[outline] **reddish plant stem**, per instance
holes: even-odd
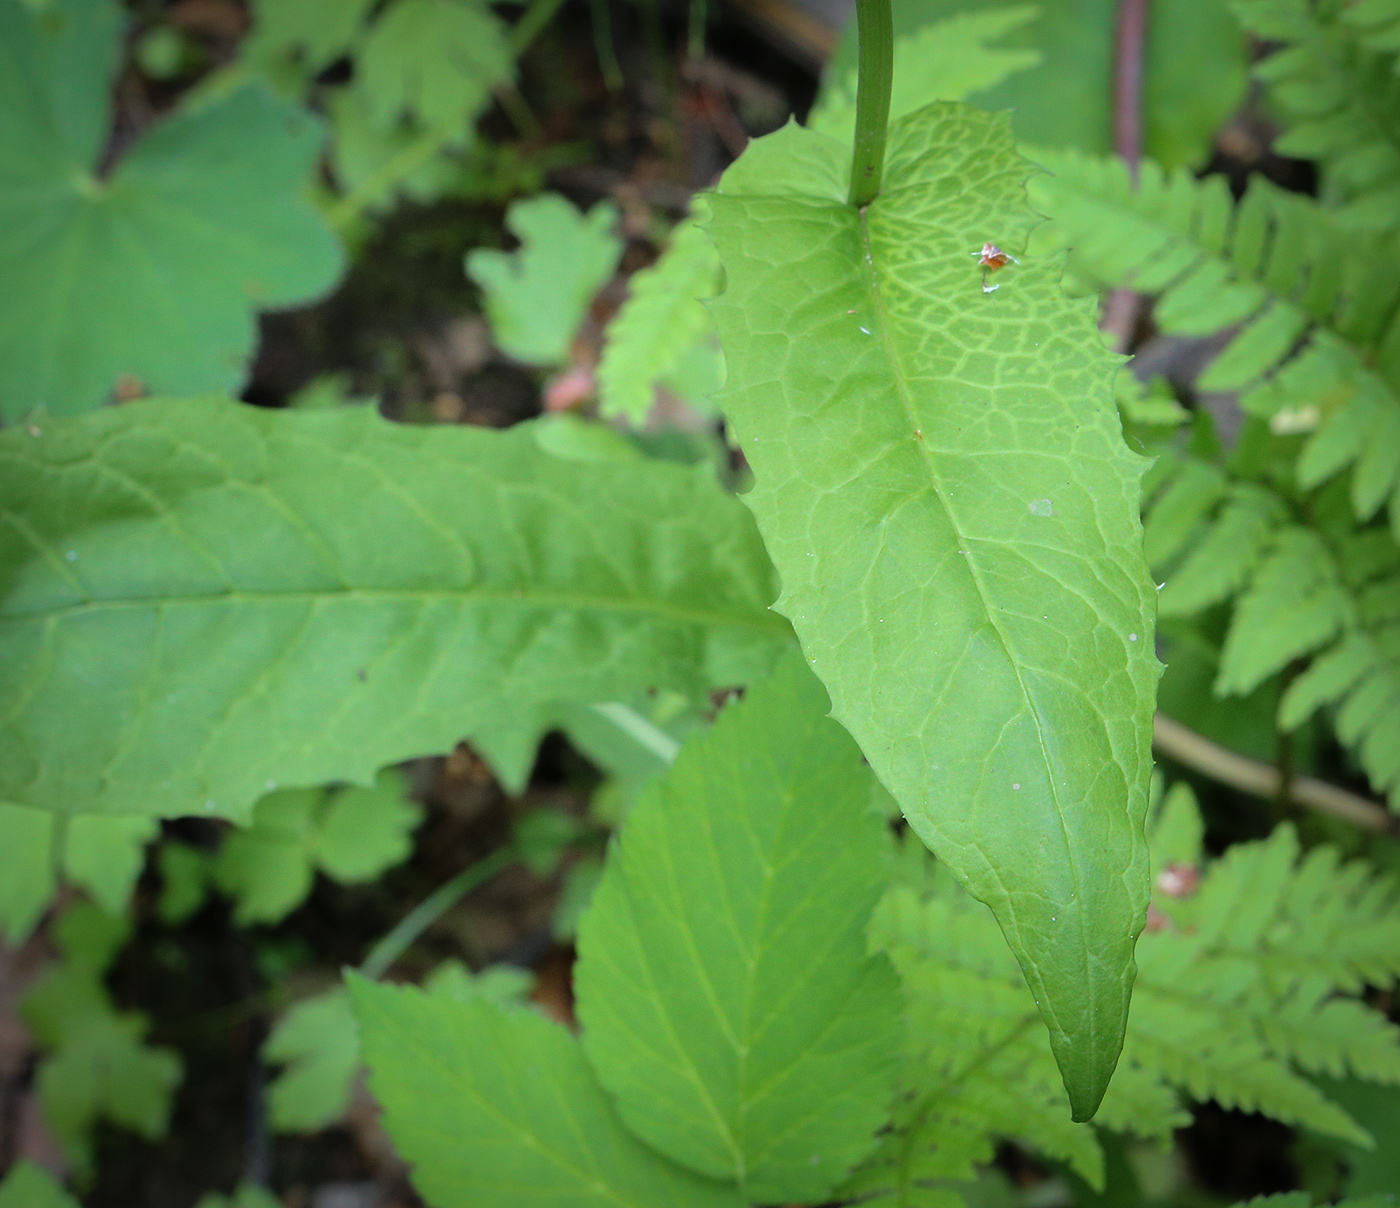
[[[1136,185],[1142,153],[1143,125],[1143,88],[1149,0],[1120,0],[1116,42],[1114,85],[1114,143],[1116,152],[1126,161],[1131,177]]]
[[[1134,187],[1138,181],[1143,139],[1143,91],[1149,0],[1120,0],[1115,44],[1113,125],[1115,151],[1125,161]],[[1111,292],[1106,302],[1100,328],[1113,338],[1116,350],[1126,353],[1131,346],[1141,307],[1141,297],[1134,290],[1120,289]]]

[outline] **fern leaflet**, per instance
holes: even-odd
[[[1347,1072],[1374,1082],[1400,1083],[1400,1031],[1355,996],[1366,985],[1389,987],[1400,977],[1400,886],[1360,862],[1344,863],[1334,848],[1322,847],[1303,855],[1292,827],[1284,825],[1265,841],[1237,845],[1199,877],[1201,822],[1189,790],[1181,784],[1155,813],[1150,836],[1154,857],[1154,905],[1138,949],[1139,973],[1122,1057],[1097,1122],[1148,1138],[1164,1138],[1190,1120],[1181,1098],[1209,1099],[1367,1145],[1367,1133],[1302,1074]],[[1102,1181],[1103,1158],[1090,1126],[1071,1124],[1051,1053],[1026,985],[989,912],[964,894],[942,868],[934,867],[922,887],[898,883],[882,902],[871,925],[871,944],[889,953],[904,983],[908,1007],[905,1082],[892,1133],[842,1190],[869,1208],[922,1208],[950,1203],[946,1181],[969,1180],[994,1151],[994,1139],[1008,1133],[1065,1162],[1096,1186]]]
[[[1367,520],[1389,499],[1392,528],[1400,533],[1400,251],[1392,240],[1358,231],[1313,201],[1256,179],[1237,205],[1223,176],[1196,180],[1184,172],[1167,175],[1156,164],[1144,163],[1136,191],[1122,162],[1065,153],[1040,157],[1055,174],[1032,182],[1038,205],[1055,218],[1048,237],[1069,247],[1072,273],[1095,288],[1126,287],[1159,296],[1153,313],[1160,329],[1169,334],[1204,337],[1235,326],[1239,329],[1197,382],[1204,391],[1243,391],[1239,405],[1249,414],[1268,419],[1275,433],[1311,432],[1298,461],[1299,482],[1315,486],[1354,464],[1352,503],[1358,519]]]
[[[1390,0],[1360,5],[1334,0],[1233,0],[1232,9],[1246,30],[1261,39],[1284,44],[1260,63],[1255,75],[1267,84],[1271,97],[1291,127],[1274,143],[1277,152],[1322,163],[1325,197],[1343,203],[1349,217],[1376,228],[1390,227],[1400,196],[1400,80],[1394,72],[1394,53],[1400,46],[1400,9]]]

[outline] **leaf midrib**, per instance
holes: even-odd
[[[722,626],[775,634],[786,631],[788,622],[770,609],[743,614],[686,607],[656,600],[607,598],[566,592],[539,592],[508,588],[482,589],[328,587],[324,589],[298,589],[285,591],[236,589],[198,594],[139,596],[106,600],[89,600],[73,604],[11,612],[0,605],[0,625],[37,620],[59,621],[96,612],[206,605],[301,603],[321,604],[337,600],[398,601],[421,604],[447,602],[463,605],[513,605],[523,610],[549,609],[651,615],[662,619],[709,627]]]
[[[998,621],[976,566],[974,550],[962,549],[962,534],[949,501],[931,450],[925,442],[917,442],[919,455],[927,470],[930,485],[958,542],[969,577],[990,627],[1004,652],[1033,723],[1071,875],[1076,901],[1081,897],[1082,881],[1077,853],[1071,841],[1050,755],[1047,747],[1042,718],[1022,676],[1020,667],[1007,637]],[[913,431],[921,429],[922,421],[916,411],[906,372],[891,332],[891,326],[876,270],[876,252],[870,236],[868,208],[862,208],[857,217],[858,230],[864,257],[866,283],[874,312],[878,341],[888,363],[897,396]],[[1090,951],[1086,922],[1082,911],[1076,911],[1084,951]],[[1089,998],[1089,1031],[1097,1036],[1096,1001],[1091,994]]]

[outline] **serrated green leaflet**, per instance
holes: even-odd
[[[261,1051],[263,1062],[287,1066],[268,1087],[269,1120],[274,1130],[288,1132],[325,1128],[341,1117],[350,1103],[355,1074],[360,1064],[359,1036],[349,998],[343,987],[337,987],[297,1003],[278,1021]]]
[[[902,1033],[902,997],[888,963],[867,957],[864,929],[888,878],[889,837],[883,818],[871,809],[870,774],[851,738],[827,717],[828,701],[819,683],[795,656],[683,749],[672,771],[646,791],[630,815],[581,927],[575,980],[586,1053],[630,1129],[664,1153],[705,1175],[735,1179],[748,1200],[766,1203],[819,1202],[871,1147],[887,1116]]]
[[[1110,386],[1115,365],[1095,329],[1092,303],[1064,298],[1056,262],[1030,261],[1001,269],[994,292],[984,292],[976,251],[988,240],[1018,250],[1032,221],[1006,119],[940,103],[892,126],[882,194],[862,213],[845,205],[848,152],[839,142],[793,127],[751,145],[709,200],[728,287],[713,306],[730,371],[721,401],[757,478],[749,502],[785,585],[780,601],[844,723],[918,832],[973,893],[993,908],[1039,1002],[1077,1115],[1093,1114],[1119,1054],[1133,973],[1132,948],[1147,906],[1147,854],[1141,830],[1150,768],[1150,722],[1158,667],[1153,650],[1153,590],[1143,561],[1138,506],[1140,460],[1124,446]]]
[[[360,1063],[359,1033],[348,994],[344,986],[338,986],[295,1004],[278,1020],[260,1053],[264,1063],[285,1066],[268,1087],[269,1122],[279,1132],[310,1131],[325,1128],[341,1118],[350,1104]],[[427,993],[454,1001],[482,999],[501,1005],[523,1002],[536,981],[532,972],[508,966],[494,966],[474,975],[457,961],[447,961],[434,970],[423,986]]]
[[[306,302],[332,285],[342,264],[338,244],[302,195],[321,145],[321,129],[309,114],[254,86],[183,108],[145,133],[106,176],[97,173],[106,134],[106,109],[120,31],[115,6],[99,0],[60,0],[41,8],[16,0],[0,0],[0,259],[6,266],[5,290],[0,299],[0,414],[12,419],[34,411],[65,415],[98,407],[117,386],[174,393],[233,387],[241,383],[255,335],[254,309]]]
[[[269,788],[338,781],[368,782],[377,769],[407,757],[449,748],[480,725],[512,718],[526,729],[546,702],[615,700],[652,686],[693,694],[761,676],[790,640],[787,623],[766,609],[774,591],[772,570],[748,514],[701,470],[645,460],[627,467],[554,458],[539,447],[529,424],[508,431],[391,425],[366,409],[276,413],[216,399],[142,402],[0,438],[0,800],[70,811],[240,815]]]
[[[60,868],[67,883],[85,890],[106,911],[116,916],[126,909],[133,887],[144,866],[145,847],[159,829],[155,819],[133,816],[79,815],[66,819],[48,810],[0,803],[0,934],[13,943],[26,937],[54,896]]]
[[[79,902],[67,910],[50,931],[64,959],[51,967],[25,992],[20,1014],[46,1054],[38,1073],[37,1083],[46,1119],[71,1161],[82,1170],[92,1165],[93,1147],[90,1133],[100,1117],[155,1139],[165,1133],[173,1093],[181,1078],[182,1062],[172,1050],[147,1046],[142,1041],[148,1026],[144,1014],[115,1010],[102,980],[104,971],[127,939],[132,926],[128,918],[110,916],[88,903]]]
[[[691,1174],[647,1148],[624,1129],[593,1076],[576,1040],[565,1030],[524,1008],[505,1008],[484,1000],[454,1002],[412,989],[385,987],[352,977],[350,985],[372,1089],[384,1109],[386,1126],[400,1153],[413,1165],[415,1184],[434,1208],[469,1208],[482,1203],[498,1208],[535,1208],[565,1204],[582,1208],[740,1208],[743,1202],[733,1188]]]
[[[251,826],[227,835],[210,869],[216,885],[236,901],[235,918],[240,925],[277,922],[302,903],[311,889],[316,870],[341,883],[364,882],[404,859],[411,849],[410,834],[421,819],[421,808],[406,799],[402,775],[386,769],[370,787],[346,787],[327,792],[322,789],[294,789],[268,794],[254,808]]]

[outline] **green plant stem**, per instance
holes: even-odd
[[[470,866],[441,886],[416,907],[376,944],[360,967],[360,973],[372,980],[380,978],[423,932],[464,896],[519,859],[519,854],[513,844],[502,848]]]
[[[592,21],[596,54],[606,87],[610,93],[620,92],[624,82],[621,68],[617,57],[611,22],[610,0],[592,0]]]
[[[706,0],[690,0],[687,45],[687,57],[692,60],[703,59],[705,52],[707,17]]]
[[[1277,800],[1282,779],[1278,768],[1239,754],[1216,744],[1159,712],[1154,719],[1154,748],[1194,771],[1240,791],[1269,800]],[[1392,834],[1400,833],[1400,819],[1375,802],[1310,776],[1296,776],[1289,783],[1289,801],[1345,820],[1364,829]]]
[[[859,43],[859,70],[856,105],[856,124],[849,195],[850,205],[859,208],[864,207],[878,195],[881,185],[892,88],[893,54],[892,10],[890,0],[856,0]]]
[[[438,153],[452,141],[452,136],[447,130],[428,130],[389,158],[383,165],[325,211],[324,218],[335,230],[343,232],[356,220],[372,199],[387,187],[405,178]]]
[[[640,745],[666,764],[674,763],[681,745],[663,730],[628,706],[617,702],[592,705],[595,711],[610,721]]]
[[[562,5],[563,0],[531,0],[523,16],[511,29],[508,40],[508,46],[513,57],[518,57],[533,41]]]

